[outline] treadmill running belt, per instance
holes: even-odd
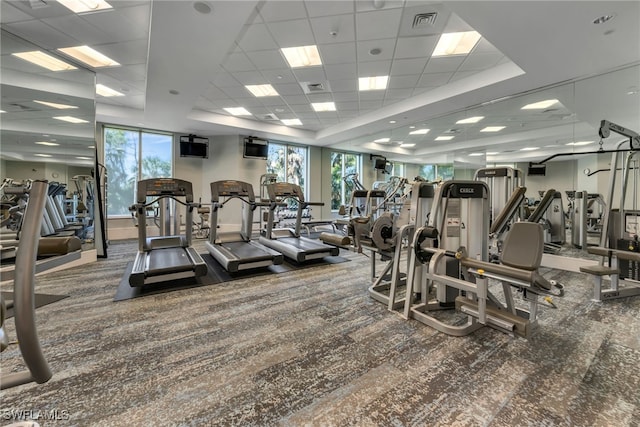
[[[147,271],[149,276],[167,274],[167,273],[189,271],[193,269],[193,265],[184,248],[180,247],[169,248],[155,249],[147,254],[147,263],[148,261]]]

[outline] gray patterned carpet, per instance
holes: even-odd
[[[0,392],[1,425],[24,419],[18,411],[29,411],[42,426],[352,426],[640,426],[640,297],[597,303],[589,301],[592,279],[580,274],[551,272],[546,275],[566,284],[566,296],[555,301],[557,308],[541,307],[539,331],[531,340],[515,339],[487,327],[463,338],[449,337],[412,320],[407,322],[367,296],[370,262],[364,255],[342,252],[351,262],[310,267],[277,274],[245,278],[117,302],[112,301],[127,264],[133,259],[136,247],[134,242],[113,243],[109,248],[109,258],[95,264],[50,274],[38,279],[36,292],[71,296],[36,310],[40,340],[54,375],[48,383],[27,385]],[[17,346],[12,346],[0,356],[3,373],[23,369]],[[46,420],[44,413],[57,414],[59,420]],[[12,322],[8,320],[9,335],[14,336]]]

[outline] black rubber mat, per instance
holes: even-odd
[[[39,294],[36,293],[35,296],[35,305],[34,303],[36,309],[43,306],[56,302],[69,297],[69,295],[61,295]],[[13,292],[1,292],[3,301],[8,304],[6,317],[9,318],[14,316],[12,304],[13,300]]]

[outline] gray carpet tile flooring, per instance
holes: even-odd
[[[136,242],[112,242],[107,260],[38,277],[36,289],[39,293],[71,295],[65,299],[37,309],[38,334],[54,377],[46,384],[30,384],[0,392],[1,425],[19,420],[23,410],[43,426],[534,426],[640,426],[640,297],[592,303],[592,279],[579,273],[545,271],[545,276],[565,283],[566,296],[553,299],[557,308],[541,306],[538,332],[529,340],[511,337],[486,327],[464,337],[450,337],[412,320],[405,320],[368,296],[370,261],[365,255],[342,251],[349,262],[312,266],[277,274],[263,275],[116,302],[112,301],[127,264],[135,257]],[[1,354],[2,373],[24,368],[16,345]],[[14,336],[11,319],[6,323],[10,336]],[[58,415],[58,420],[47,420],[44,413]],[[204,252],[202,240],[194,245]]]

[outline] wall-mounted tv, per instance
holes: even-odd
[[[374,157],[373,162],[374,160],[374,169],[384,171],[386,168],[387,162],[386,158],[381,156],[376,156],[378,157]]]
[[[263,159],[267,159],[268,155],[268,142],[269,141],[253,137],[244,137],[244,142],[243,157],[246,158]]]
[[[189,157],[208,158],[208,146],[209,142],[208,138],[199,137],[194,135],[189,135],[185,136],[180,136],[180,157]]]
[[[528,176],[535,175],[545,176],[546,172],[546,164],[536,164],[530,163],[528,169]]]

